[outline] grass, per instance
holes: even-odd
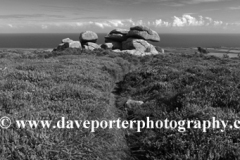
[[[132,99],[144,101],[144,104],[133,110],[128,110],[125,116],[128,119],[146,120],[146,117],[150,117],[154,121],[167,119],[172,120],[209,120],[214,116],[218,119],[229,120],[231,124],[234,120],[239,119],[240,103],[240,89],[239,85],[240,71],[240,64],[238,59],[232,60],[224,58],[208,57],[202,55],[176,54],[170,54],[168,55],[161,55],[155,56],[150,60],[146,60],[143,65],[136,70],[126,75],[123,81],[119,83],[118,108],[123,108],[121,101],[126,97],[131,97]],[[208,130],[205,134],[199,129],[189,129],[185,132],[181,133],[177,130],[157,129],[150,130],[145,128],[140,134],[133,131],[127,137],[129,147],[131,148],[132,154],[135,159],[154,160],[158,159],[165,160],[227,160],[240,158],[240,138],[238,129],[227,129],[224,133],[217,130]]]
[[[57,121],[61,116],[73,120],[77,119],[86,120],[111,120],[119,118],[131,120],[133,119],[144,120],[149,117],[153,120],[162,120],[167,118],[171,120],[191,119],[207,120],[214,116],[221,119],[232,121],[239,118],[240,104],[240,66],[239,59],[232,59],[186,53],[179,53],[139,57],[121,53],[115,53],[108,50],[99,49],[94,51],[90,51],[74,49],[68,49],[62,52],[22,51],[15,50],[9,51],[5,50],[0,52],[0,102],[0,117],[9,116],[13,120],[26,119],[50,120]],[[0,135],[1,146],[0,151],[0,159],[15,160],[95,160],[129,159],[138,160],[231,160],[240,158],[240,140],[239,131],[235,129],[227,129],[224,133],[216,130],[208,130],[206,134],[197,129],[189,129],[182,134],[176,130],[158,129],[144,129],[140,134],[132,130],[98,129],[93,134],[87,129],[47,129],[42,128],[32,129],[18,129],[14,124],[9,130],[1,130]],[[144,101],[144,104],[136,108],[125,111],[125,103],[128,98]]]
[[[101,51],[91,54],[77,50],[69,50],[64,52],[56,52],[52,53],[44,52],[36,52],[26,53],[18,51],[7,52],[3,51],[0,55],[0,68],[8,67],[7,69],[0,72],[0,117],[5,116],[9,116],[12,120],[48,120],[57,121],[61,117],[73,120],[106,120],[118,118],[118,111],[114,106],[114,97],[111,92],[114,88],[116,82],[120,80],[124,74],[131,70],[133,65],[128,61],[114,55],[100,56],[106,54]],[[91,133],[88,129],[48,129],[38,128],[33,130],[27,129],[18,129],[14,124],[9,130],[1,130],[0,136],[1,138],[0,159],[23,160],[37,160],[84,159],[89,160],[98,159],[105,160],[120,159],[124,159],[128,157],[128,148],[125,142],[124,131],[114,129],[108,130],[98,129],[95,133]]]

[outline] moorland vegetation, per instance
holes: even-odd
[[[7,68],[0,71],[0,117],[9,116],[13,121],[18,119],[39,120],[48,120],[57,121],[62,116],[70,119],[105,120],[120,118],[130,120],[144,120],[150,116],[152,120],[171,119],[175,120],[188,119],[208,120],[214,116],[220,119],[229,120],[230,123],[239,118],[240,104],[240,64],[238,59],[219,58],[200,54],[171,53],[139,57],[129,54],[119,53],[101,49],[91,51],[76,49],[67,49],[63,51],[47,52],[39,51],[27,52],[18,50],[9,52],[5,50],[0,52],[0,68]],[[42,128],[30,129],[19,129],[14,125],[7,130],[1,130],[0,135],[0,155],[1,159],[14,160],[95,160],[129,159],[142,160],[236,160],[240,158],[240,135],[238,129],[226,129],[224,133],[210,128],[205,134],[199,129],[190,129],[182,133],[176,130],[166,129],[144,129],[139,133],[133,130],[111,129],[98,129],[93,133],[86,129],[46,129]],[[145,103],[126,112],[124,103],[130,98],[143,101]]]

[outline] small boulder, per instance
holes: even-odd
[[[155,49],[160,53],[164,54],[165,53],[164,49],[158,46],[155,46]]]
[[[106,49],[112,49],[113,48],[113,44],[111,43],[105,43],[101,45],[101,48]]]
[[[57,47],[55,47],[52,51],[52,52],[57,51]]]
[[[198,47],[198,51],[201,53],[204,53],[205,54],[210,52],[208,50],[201,47]]]
[[[129,33],[128,31],[128,35],[126,36],[134,38],[138,38],[151,41],[155,42],[159,42],[160,40],[160,38],[157,32],[152,30],[149,28],[145,26],[134,26],[136,27],[131,27]]]
[[[119,49],[114,49],[116,50],[111,50],[114,52],[123,52]]]
[[[65,43],[63,43],[59,44],[57,48],[56,48],[52,51],[61,51],[67,48],[80,48],[81,50],[82,47],[80,42],[78,41],[74,41],[68,38],[64,39],[61,41]]]
[[[136,50],[123,50],[120,52],[125,53],[137,56],[144,56],[145,54],[145,52],[143,52]]]
[[[90,50],[93,51],[95,49],[101,48],[98,44],[91,42],[87,42],[84,46],[84,47],[86,50]]]
[[[64,38],[66,39],[62,39],[62,43],[69,43],[73,41],[74,40],[72,40],[69,38]]]
[[[98,39],[98,35],[94,32],[90,31],[86,31],[81,33],[80,32],[79,41],[83,44],[89,42],[91,42],[96,43]]]
[[[145,52],[153,54],[158,54],[158,52],[152,44],[150,44],[146,41],[142,39],[135,39],[129,38],[129,40],[128,38],[126,42],[125,40],[122,44],[122,49],[125,50],[136,50],[141,52]]]
[[[68,43],[60,43],[57,48],[58,51],[61,51],[67,48],[68,48]]]
[[[129,109],[133,109],[138,106],[140,106],[145,102],[141,101],[138,101],[130,99],[128,99],[126,103],[127,108]]]
[[[101,47],[101,48],[106,49],[114,49],[112,50],[117,49],[121,49],[122,47],[121,43],[119,42],[113,41],[111,42],[102,44]]]
[[[158,53],[144,52],[136,50],[123,50],[119,52],[124,53],[125,53],[137,56],[142,56],[153,55],[160,54]]]

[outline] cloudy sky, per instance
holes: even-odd
[[[0,0],[0,33],[78,33],[84,30],[92,30],[98,32],[107,32],[115,28],[128,28],[135,25],[145,25],[150,27],[160,33],[240,33],[240,0]]]

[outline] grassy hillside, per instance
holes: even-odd
[[[206,120],[214,116],[220,119],[232,121],[239,118],[240,104],[240,64],[238,59],[233,60],[189,54],[178,53],[162,55],[148,56],[140,58],[129,55],[116,53],[109,51],[99,50],[91,52],[71,49],[65,51],[52,53],[39,51],[1,51],[0,56],[0,104],[0,117],[8,116],[15,120],[19,119],[32,120],[40,119],[57,121],[61,116],[73,120],[111,120],[119,118],[131,120],[146,120],[147,116],[154,120],[163,120],[167,118],[171,120],[192,119]],[[124,159],[161,160],[231,160],[240,158],[240,137],[239,130],[233,129],[227,129],[224,133],[217,130],[209,130],[205,133],[198,129],[189,129],[185,132],[181,133],[176,130],[166,129],[143,129],[140,134],[132,130],[100,129],[93,133],[86,129],[17,129],[15,125],[7,130],[1,130],[0,135],[0,159],[15,160],[103,160]],[[128,98],[144,101],[143,105],[134,107],[126,111],[125,103]]]
[[[127,74],[122,82],[118,85],[118,108],[124,108],[123,103],[124,97],[130,97],[136,100],[141,100],[145,102],[144,104],[135,108],[129,109],[125,116],[128,119],[138,119],[146,121],[146,117],[150,117],[154,121],[167,119],[172,120],[210,120],[214,115],[217,119],[228,120],[230,125],[234,120],[239,120],[240,102],[240,64],[239,60],[224,59],[199,55],[179,54],[174,54],[154,56],[149,59],[146,58],[141,67],[132,72]],[[224,133],[219,130],[210,129],[205,133],[200,129],[187,129],[186,132],[180,133],[177,129],[173,130],[169,129],[144,129],[140,134],[130,130],[130,134],[127,136],[128,144],[132,151],[132,155],[137,159],[150,160],[227,160],[240,158],[240,138],[239,129],[233,129],[227,128]]]
[[[0,117],[4,116],[8,116],[15,120],[51,120],[56,121],[63,117],[72,120],[101,120],[118,119],[117,111],[114,105],[114,97],[111,93],[115,86],[115,83],[123,77],[123,75],[130,71],[133,65],[128,61],[122,58],[104,51],[92,52],[83,52],[79,50],[67,50],[63,52],[57,52],[53,53],[37,51],[33,52],[23,51],[5,51],[0,52],[0,68],[4,68],[0,73]],[[123,131],[113,129],[109,130],[98,129],[94,134],[86,129],[47,129],[40,128],[34,129],[18,129],[13,125],[9,130],[1,130],[0,135],[1,148],[0,151],[0,159],[17,160],[58,160],[62,159],[67,160],[83,159],[88,160],[99,159],[103,160],[122,159],[128,157],[128,148],[126,145]]]

